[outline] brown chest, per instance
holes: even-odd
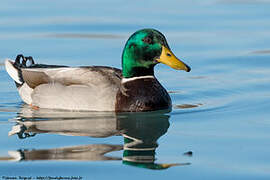
[[[116,96],[116,101],[115,110],[118,112],[134,112],[151,111],[158,110],[167,109],[171,108],[171,101],[170,97],[167,92],[158,81],[154,78],[147,78],[143,79],[139,79],[130,81],[123,83]]]

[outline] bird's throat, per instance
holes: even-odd
[[[124,65],[122,71],[123,77],[128,78],[144,76],[153,76],[154,74],[154,66],[152,65],[148,67],[145,67],[127,66],[125,67]]]

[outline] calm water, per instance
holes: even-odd
[[[31,176],[35,180],[37,176],[66,177],[74,177],[85,179],[144,179],[149,178],[162,179],[166,178],[199,179],[270,179],[270,118],[270,91],[270,0],[251,0],[162,1],[110,1],[55,1],[13,0],[15,1],[0,1],[0,145],[0,178],[8,177]],[[106,65],[121,68],[120,59],[125,40],[135,31],[147,27],[155,28],[164,33],[174,53],[192,67],[192,71],[188,73],[173,70],[164,65],[158,65],[155,70],[158,78],[170,93],[174,107],[171,113],[158,112],[154,113],[121,114],[105,113],[77,113],[42,110],[37,111],[30,109],[22,103],[16,91],[15,85],[4,70],[3,63],[5,58],[14,58],[18,54],[31,55],[39,63],[75,65]]]

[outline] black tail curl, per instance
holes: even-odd
[[[21,54],[20,54],[18,55],[17,56],[13,65],[18,71],[18,75],[20,80],[22,83],[17,83],[15,80],[15,82],[17,88],[21,87],[24,83],[24,78],[23,80],[21,68],[24,68],[33,66],[35,63],[32,57],[31,56],[25,57]],[[28,60],[31,63],[27,64]]]
[[[17,55],[17,56],[15,60],[14,65],[17,69],[29,67],[35,64],[35,63],[32,57],[31,56],[25,57],[21,54]],[[30,64],[27,65],[27,61],[31,62],[30,63]]]

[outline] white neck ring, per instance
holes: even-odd
[[[122,78],[121,83],[126,83],[127,82],[136,80],[141,79],[151,78],[154,79],[155,77],[151,75],[146,75],[148,76],[141,76],[129,78]]]

